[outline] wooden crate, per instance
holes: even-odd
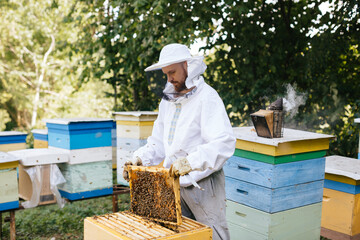
[[[4,152],[0,152],[0,212],[6,210],[19,208],[18,186],[17,175],[18,160],[20,160],[15,156],[11,155]]]
[[[291,129],[284,129],[284,133],[282,138],[276,138],[270,139],[257,136],[256,132],[252,130],[254,127],[239,127],[234,129],[234,133],[237,139],[236,145],[236,149],[239,149],[252,152],[273,156],[282,156],[295,154],[309,152],[328,150],[329,146],[329,140],[334,137],[330,135],[320,134],[310,132],[302,131]]]
[[[229,200],[269,213],[274,213],[311,204],[322,202],[323,190],[323,180],[316,181],[279,188],[268,188],[229,177],[225,176],[225,182],[226,198]]]
[[[360,194],[355,195],[343,192],[330,189],[324,188],[323,201],[322,218],[321,227],[350,236],[355,236],[360,234]]]
[[[112,135],[111,133],[113,125],[113,119],[89,118],[73,118],[71,119],[50,119],[46,120],[46,124],[48,129],[48,141],[49,146],[72,150],[73,149],[93,148],[98,147],[112,147]]]
[[[58,185],[59,191],[62,196],[70,200],[75,200],[100,196],[112,194],[113,190],[112,173],[112,160],[105,161],[93,162],[87,163],[70,165],[65,163],[63,164],[58,164],[59,167],[66,181],[66,183]]]
[[[235,156],[233,156],[227,160],[224,166],[224,172],[226,176],[243,181],[270,188],[277,188],[310,182],[316,181],[324,179],[325,165],[325,158],[321,158],[301,161],[279,164],[275,165],[257,161]]]
[[[130,187],[131,207],[131,211],[139,215],[150,218],[157,221],[177,226],[181,225],[182,217],[181,219],[180,187],[179,178],[174,178],[169,176],[169,169],[155,167],[133,166],[128,166],[129,175],[130,181],[129,180]]]
[[[254,239],[258,240],[262,239],[283,240],[295,239],[300,240],[320,240],[321,203],[313,204],[289,210],[271,214],[227,200],[227,206],[226,213],[231,239]]]
[[[166,228],[143,217],[127,212],[120,212],[116,213],[101,216],[89,217],[84,220],[84,240],[96,240],[101,239],[114,240],[125,239],[123,240],[140,239],[157,239],[200,240],[208,240],[212,239],[212,229],[205,225],[185,217],[182,217],[182,223],[176,231]]]

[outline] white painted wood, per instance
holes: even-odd
[[[106,147],[85,148],[83,149],[72,149],[72,150],[53,147],[49,145],[49,149],[53,149],[68,155],[69,159],[68,164],[72,165],[73,164],[77,164],[93,162],[112,160],[112,146]]]
[[[22,135],[26,135],[26,133],[15,131],[3,131],[1,132],[0,133],[0,137],[3,136],[11,136]]]
[[[355,121],[355,123],[360,123],[360,118],[356,118]]]
[[[47,122],[45,123],[62,124],[67,125],[71,123],[86,122],[96,122],[109,121],[113,121],[113,119],[107,118],[60,118],[56,119],[44,119],[43,121]]]
[[[285,128],[284,130],[283,137],[281,138],[275,138],[271,139],[262,137],[258,137],[256,131],[252,131],[253,127],[235,127],[233,129],[236,139],[252,142],[268,145],[274,146],[278,146],[281,143],[291,142],[304,140],[334,138],[334,136],[330,135],[314,133],[312,132],[289,129]]]
[[[19,161],[20,159],[20,158],[14,155],[4,152],[0,152],[0,163],[4,163],[9,162]]]
[[[145,111],[130,111],[128,112],[114,112],[113,114],[115,118],[115,120],[126,121],[152,121],[156,120],[158,113],[159,112]]]
[[[68,154],[64,153],[64,152],[53,149],[40,148],[38,149],[26,149],[8,152],[13,155],[14,155],[19,158],[20,158],[20,163],[24,166],[31,166],[48,164],[59,163],[64,163],[69,161],[69,157]]]
[[[18,194],[17,170],[14,168],[12,169],[0,170],[0,203],[4,203],[9,202],[16,201],[19,199]]]
[[[327,157],[326,158],[325,173],[333,174],[338,175],[345,176],[351,178],[355,180],[360,180],[360,163],[359,159],[357,159],[346,157],[335,155]]]
[[[30,132],[37,134],[46,135],[48,134],[48,130],[46,129],[34,129]]]
[[[117,138],[123,138],[142,139],[147,139],[152,133],[153,126],[143,126],[121,125],[117,125],[117,130],[116,128],[117,134]]]

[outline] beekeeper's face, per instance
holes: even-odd
[[[177,92],[180,92],[186,89],[185,81],[187,77],[187,62],[185,61],[186,62],[176,63],[162,68],[163,73],[166,74],[167,78],[167,81],[171,83],[174,87]]]

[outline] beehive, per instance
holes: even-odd
[[[129,212],[119,212],[117,213],[85,218],[84,223],[84,240],[96,240],[101,239],[114,240],[125,239],[123,240],[140,239],[160,239],[199,240],[208,240],[212,239],[212,229],[205,225],[185,217],[182,217],[182,223],[176,231],[167,228],[142,217]]]
[[[48,149],[40,148],[38,149],[28,149],[20,150],[9,152],[20,159],[19,172],[19,195],[22,199],[27,200],[31,200],[34,193],[34,180],[35,176],[29,176],[28,171],[31,170],[36,174],[36,176],[40,181],[41,186],[37,186],[41,189],[39,193],[39,205],[54,203],[56,202],[56,198],[51,189],[51,164],[63,163],[68,161],[68,155],[54,149]],[[37,165],[39,167],[38,172],[34,169]]]
[[[21,132],[13,131],[2,131],[4,132],[0,132],[0,151],[6,152],[23,149],[26,149],[26,140],[27,134]]]
[[[360,175],[359,171],[360,167],[360,161],[357,159],[349,158],[335,155],[326,158],[325,180],[325,184],[323,200],[322,219],[321,225],[322,227],[322,235],[331,239],[360,239],[360,195],[359,191],[360,183]]]
[[[69,163],[59,164],[59,168],[64,176],[66,183],[59,185],[59,190],[62,196],[70,200],[75,200],[112,194],[112,134],[114,121],[112,119],[92,118],[72,118],[68,119],[51,119],[45,120],[48,130],[49,148],[54,148],[61,149],[69,155]]]
[[[18,187],[17,174],[17,170],[18,162],[19,158],[10,154],[4,152],[0,152],[0,212],[6,210],[15,209],[19,207]]]
[[[48,133],[47,129],[35,129],[31,131],[33,133],[34,139],[34,148],[48,148]]]
[[[169,170],[164,168],[136,166],[130,166],[128,167],[130,182],[131,211],[138,215],[150,218],[157,221],[177,226],[181,224],[181,215],[180,192],[179,178],[173,178],[169,176]]]
[[[117,149],[116,153],[117,163],[117,183],[127,186],[129,185],[127,181],[123,178],[123,167],[126,161],[131,160],[134,152],[139,148],[143,146],[147,143],[147,138],[151,135],[154,122],[156,119],[158,114],[157,112],[143,111],[138,111],[136,112],[117,112],[113,113],[116,121],[116,133]]]
[[[320,216],[325,167],[325,153],[329,146],[329,140],[333,136],[289,129],[284,129],[283,138],[275,138],[271,139],[258,136],[252,127],[233,128],[237,138],[235,154],[225,163],[224,170],[226,178],[227,218],[232,239],[236,239],[236,236],[243,236],[247,239],[320,239]],[[301,222],[303,228],[295,229],[298,222]],[[259,230],[260,221],[263,228]]]

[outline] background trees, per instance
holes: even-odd
[[[195,0],[171,1],[158,0],[150,1],[108,0],[54,1],[25,1],[21,4],[9,0],[0,4],[0,18],[5,24],[1,24],[0,65],[1,90],[0,111],[2,128],[10,129],[21,126],[29,130],[36,107],[37,120],[47,117],[70,116],[110,116],[112,110],[152,110],[156,108],[159,100],[149,89],[144,73],[144,68],[157,61],[160,50],[166,43],[179,42],[189,45],[201,38],[205,43],[203,48],[207,56],[206,80],[217,89],[225,104],[234,126],[249,124],[249,114],[265,106],[278,97],[285,96],[287,86],[292,85],[298,93],[302,93],[305,100],[298,110],[298,114],[286,120],[287,126],[296,128],[335,134],[337,139],[331,146],[330,152],[355,157],[357,144],[358,128],[353,126],[353,119],[359,116],[360,97],[359,60],[359,4],[355,1],[326,1],[322,0],[296,1],[229,1]],[[42,75],[38,103],[34,98]],[[45,55],[50,48],[47,64],[43,64]],[[52,36],[55,40],[55,48],[51,48]]]

